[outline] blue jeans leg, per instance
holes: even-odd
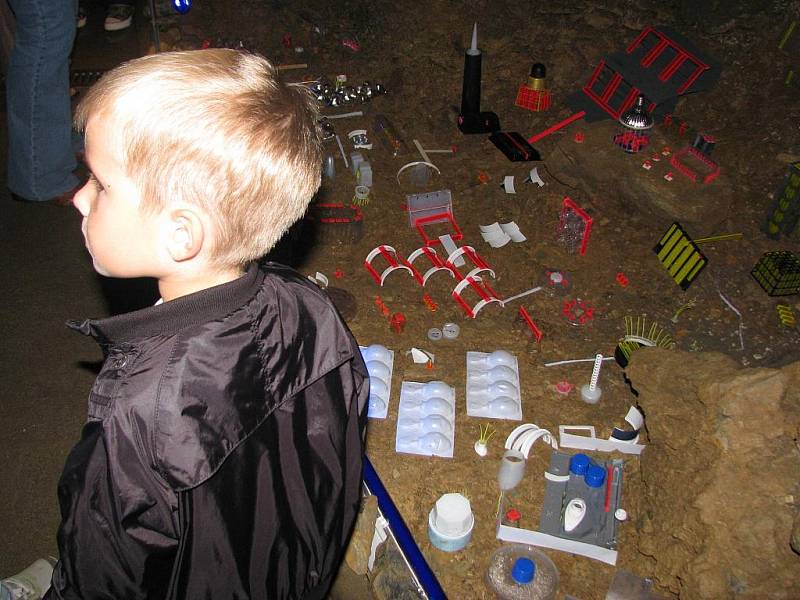
[[[79,183],[73,172],[77,166],[72,144],[71,111],[69,92],[69,57],[75,37],[77,0],[8,0],[16,18],[16,41],[10,58],[8,75],[6,83],[9,148],[8,159],[8,186],[11,191],[28,200],[49,200],[75,187]]]

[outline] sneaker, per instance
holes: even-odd
[[[2,593],[9,595],[12,600],[40,600],[50,587],[54,565],[54,561],[42,559],[38,559],[32,564],[24,570],[13,576],[0,582],[0,587],[2,587]]]
[[[88,18],[85,6],[81,3],[78,8],[76,25],[78,29],[83,28],[87,23]]]
[[[125,29],[131,25],[135,8],[133,5],[125,4],[110,4],[104,24],[105,31],[117,31]]]

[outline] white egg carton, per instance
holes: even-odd
[[[393,370],[394,352],[379,343],[368,346],[359,346],[360,350],[368,371],[370,384],[370,390],[368,402],[368,418],[383,419],[387,417],[391,390],[391,385]]]
[[[467,352],[467,366],[466,402],[468,416],[499,419],[522,420],[520,384],[518,362],[515,356],[504,350],[497,350],[491,353]]]
[[[453,458],[454,443],[455,407],[455,389],[440,380],[426,383],[403,382],[401,386],[396,438],[396,452]]]

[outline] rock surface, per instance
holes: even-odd
[[[800,496],[800,458],[797,441],[800,418],[800,362],[777,369],[743,369],[725,355],[648,349],[635,352],[626,374],[639,394],[639,404],[646,415],[648,446],[641,459],[641,494],[637,499],[637,548],[660,587],[681,598],[762,598],[787,599],[800,597],[800,557],[790,548],[793,524]]]

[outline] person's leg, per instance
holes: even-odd
[[[73,173],[76,163],[72,143],[71,110],[69,92],[69,56],[75,36],[77,0],[8,0],[16,17],[16,42],[10,58],[8,76],[6,82],[9,147],[8,162],[8,187],[14,193],[28,200],[49,200],[72,189],[80,183]]]

